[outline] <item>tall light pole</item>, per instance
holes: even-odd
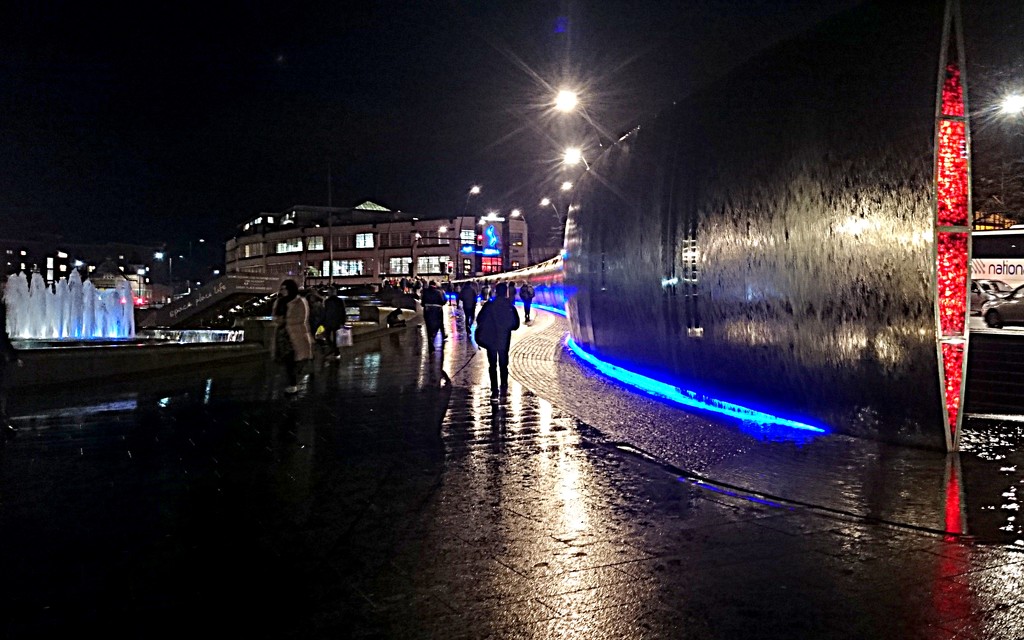
[[[332,195],[331,180],[332,176],[330,163],[328,160],[327,169],[327,184],[328,192],[327,196],[328,212],[328,246],[329,262],[328,266],[329,276],[329,285],[333,288],[334,283],[333,244],[333,224]]]
[[[1007,166],[1009,165],[1012,171],[1015,160],[1014,153],[1019,147],[1012,138],[1019,137],[1019,131],[1010,136],[1011,140],[1003,143],[1008,146],[1008,154],[1004,146],[1004,157],[1000,163],[1000,173],[999,196],[1002,207],[1007,214],[1012,214],[1012,207],[1006,196],[1006,182]],[[1016,124],[1024,113],[1024,94],[1015,93],[1004,96],[999,105],[999,113],[1006,121],[1012,121]],[[1012,182],[1011,191],[1013,191],[1013,186]]]
[[[456,253],[458,257],[460,265],[461,267],[462,255],[462,236],[463,220],[466,216],[468,212],[468,207],[471,197],[481,194],[482,188],[480,185],[472,185],[467,192],[464,208],[457,225],[457,238],[456,236],[457,248]],[[465,276],[469,274],[463,271],[461,275]]]

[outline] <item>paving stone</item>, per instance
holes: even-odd
[[[98,631],[106,637],[175,636],[198,632],[257,638],[866,638],[1020,638],[1024,555],[1006,544],[936,534],[947,515],[945,457],[831,437],[814,442],[772,441],[711,416],[688,414],[610,383],[583,367],[561,346],[565,320],[544,313],[515,336],[510,397],[492,404],[487,388],[486,361],[460,331],[431,353],[416,328],[350,349],[341,363],[316,368],[297,398],[286,397],[275,366],[220,367],[11,399],[19,434],[0,449],[0,638],[44,637]],[[1007,475],[985,474],[972,459],[970,490],[1006,489]],[[441,386],[443,367],[454,386]]]

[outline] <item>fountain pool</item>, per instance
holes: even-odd
[[[7,309],[7,330],[12,339],[79,340],[130,338],[135,335],[134,302],[131,284],[121,277],[113,289],[97,289],[91,281],[83,282],[76,268],[67,279],[62,278],[52,286],[48,286],[40,273],[31,273],[31,278],[23,272],[9,276],[4,291],[4,299]]]

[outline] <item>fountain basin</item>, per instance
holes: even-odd
[[[243,359],[261,359],[266,357],[266,351],[260,342],[244,342],[245,331],[155,330],[142,332],[131,338],[81,340],[77,339],[17,339],[12,341],[24,366],[10,368],[9,384],[13,389],[56,385],[81,384],[127,376],[150,375],[156,372],[180,368],[205,366]]]

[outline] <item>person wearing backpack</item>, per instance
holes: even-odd
[[[534,296],[534,290],[532,286],[529,282],[524,282],[519,290],[519,296],[523,303],[525,322],[529,323],[531,320],[531,307]]]
[[[477,344],[487,350],[488,370],[491,388],[491,398],[495,399],[506,394],[508,385],[508,367],[511,332],[520,327],[519,315],[508,296],[508,284],[502,283],[495,286],[495,297],[484,304],[477,318],[477,328],[475,334]]]

